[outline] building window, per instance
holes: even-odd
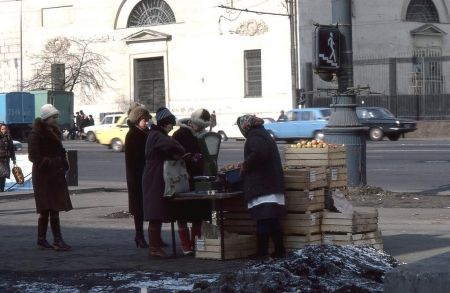
[[[413,66],[413,71],[410,78],[410,87],[414,87],[414,94],[442,94],[444,90],[444,78],[442,61],[437,58],[442,56],[441,49],[429,48],[425,49],[414,49]]]
[[[250,50],[244,51],[245,65],[245,97],[262,97],[262,88],[261,65],[261,50]]]
[[[435,5],[432,0],[411,0],[411,1],[407,9],[406,16],[406,21],[411,21],[427,23],[439,23],[439,15]]]
[[[134,27],[149,26],[165,24],[174,23],[176,22],[175,16],[171,8],[165,1],[161,0],[143,0],[136,5],[131,12],[127,23],[127,27]]]

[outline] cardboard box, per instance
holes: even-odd
[[[255,253],[257,249],[257,241],[255,235],[237,235],[237,237],[229,238],[224,240],[224,251],[226,260],[231,259],[242,258],[247,257],[251,254]],[[220,238],[216,239],[202,239],[196,238],[196,246],[195,257],[201,259],[212,259],[221,260],[221,249]]]

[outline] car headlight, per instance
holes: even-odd
[[[400,121],[396,121],[396,124],[399,125],[400,125]]]

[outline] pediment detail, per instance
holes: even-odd
[[[447,33],[436,26],[432,24],[425,24],[415,29],[410,31],[410,34],[413,35],[417,35],[434,36],[438,36],[442,37],[447,35]]]
[[[148,29],[143,29],[123,39],[126,43],[145,42],[160,41],[164,41],[171,40],[171,35],[163,33]]]

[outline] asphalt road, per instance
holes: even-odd
[[[366,159],[367,185],[380,187],[385,190],[436,194],[450,194],[450,139],[401,139],[397,141],[391,141],[385,140],[378,142],[367,141]],[[63,141],[67,150],[78,150],[78,156],[79,180],[88,181],[102,181],[116,184],[125,182],[125,172],[124,153],[117,153],[100,144],[83,141]],[[219,167],[229,164],[233,164],[243,160],[243,141],[230,141],[222,142],[219,157]],[[277,143],[283,158],[283,150],[288,144]]]

